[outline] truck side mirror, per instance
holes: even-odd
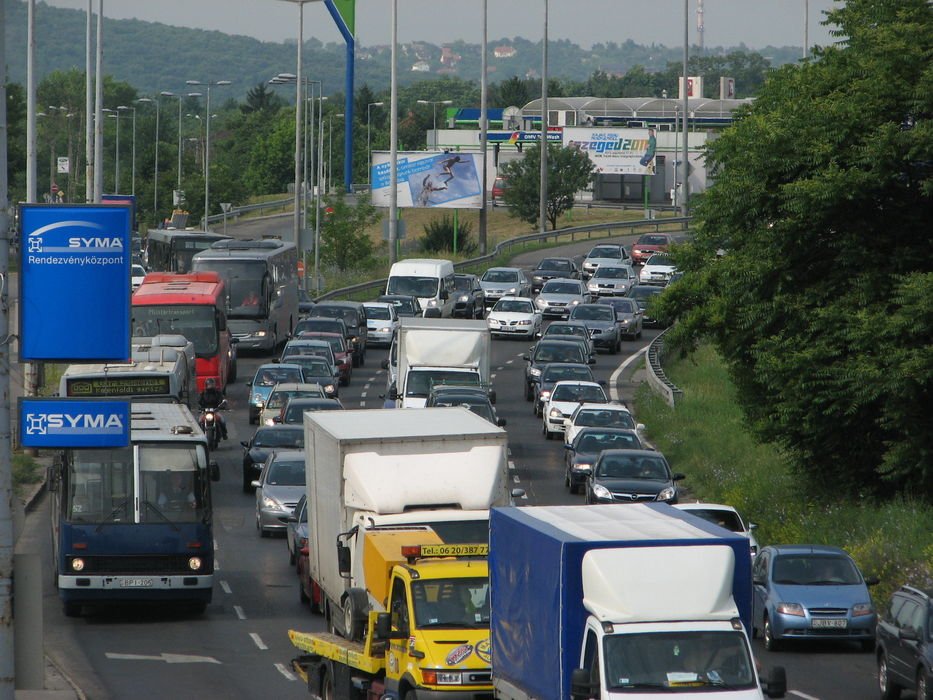
[[[349,578],[351,566],[350,561],[350,549],[348,546],[341,544],[337,544],[337,550],[338,570],[342,578]]]
[[[391,632],[391,613],[379,613],[376,618],[374,629],[374,638],[377,640],[383,640],[388,639]]]
[[[786,693],[786,672],[784,667],[777,666],[772,668],[768,678],[764,685],[765,694],[770,698],[783,698]]]
[[[572,700],[587,700],[592,697],[592,689],[590,681],[590,673],[588,669],[578,668],[572,671],[571,678],[571,690],[570,694]]]

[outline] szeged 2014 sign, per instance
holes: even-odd
[[[19,357],[21,361],[124,361],[130,357],[130,293],[130,229],[131,207],[123,205],[28,205],[21,205],[21,251]]]

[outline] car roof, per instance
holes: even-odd
[[[642,449],[611,449],[602,451],[600,458],[607,456],[624,456],[626,455],[634,457],[651,457],[649,456],[659,457],[665,459],[663,454],[657,451]]]
[[[305,347],[326,347],[330,348],[331,344],[325,340],[312,337],[296,337],[287,341],[286,346]],[[329,334],[337,337],[340,334]]]
[[[603,388],[602,385],[597,382],[584,380],[579,380],[572,379],[568,380],[561,380],[555,383],[555,389],[560,386],[567,386],[571,385],[580,386],[593,386]]]
[[[363,304],[362,302],[346,301],[323,301],[317,303],[315,309],[330,307],[347,308],[356,309]]]
[[[377,301],[373,302],[363,302],[363,306],[369,308],[369,307],[380,308],[394,308],[394,304],[387,302],[382,302]]]
[[[519,301],[528,302],[533,304],[533,299],[529,297],[511,296],[503,296],[497,301]]]
[[[265,432],[285,430],[293,432],[302,432],[304,427],[296,424],[288,424],[276,423],[271,425],[265,424],[258,427],[254,433],[254,435],[260,432]]]
[[[518,271],[518,272],[522,271],[522,268],[509,266],[498,266],[494,267],[491,267],[486,270],[486,272],[493,271]]]
[[[786,544],[784,545],[771,545],[769,548],[773,550],[776,554],[785,555],[827,554],[839,555],[849,557],[848,553],[841,548],[829,545],[811,544]]]
[[[454,277],[457,278],[457,277],[462,278],[477,278],[477,275],[470,273],[455,273]]]
[[[270,363],[266,363],[259,366],[256,373],[268,369],[273,369],[282,368],[302,370],[300,366],[295,364],[289,363],[272,362]]]
[[[273,451],[270,455],[271,457],[271,461],[283,460],[304,460],[305,456],[305,449],[281,449]]]
[[[570,346],[579,347],[579,340],[571,339],[575,336],[561,336],[553,338],[547,338],[543,337],[536,343],[534,347],[537,348],[541,346],[554,346],[558,347],[565,346]],[[579,363],[570,363],[574,365]]]
[[[622,412],[631,413],[627,407],[620,403],[610,402],[612,403],[582,403],[577,410],[582,411],[588,409],[606,410],[607,408],[611,410],[617,410]]]
[[[273,387],[273,392],[277,391],[289,391],[312,390],[321,388],[319,383],[297,382],[280,382]],[[327,361],[322,358],[318,358],[325,362]]]
[[[548,329],[553,327],[572,326],[576,327],[585,328],[584,324],[578,321],[572,320],[557,320],[552,322],[548,325]]]
[[[682,510],[716,510],[729,511],[735,513],[739,512],[733,507],[728,505],[722,504],[701,502],[697,501],[698,502],[679,503],[674,506],[675,507]]]
[[[557,283],[564,282],[571,283],[577,285],[581,287],[583,283],[580,280],[572,278],[553,278],[544,283],[547,285],[553,283]]]

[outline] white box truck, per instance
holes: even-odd
[[[325,613],[334,631],[346,635],[344,614],[350,604],[347,592],[352,588],[364,588],[362,562],[338,562],[338,549],[352,556],[360,530],[429,525],[443,542],[450,544],[488,542],[489,508],[510,503],[506,432],[466,409],[456,408],[426,408],[418,411],[364,410],[308,412],[304,415],[309,538],[309,575],[323,593]],[[369,601],[370,609],[381,610],[386,601]]]
[[[398,333],[398,362],[397,383],[393,390],[389,389],[389,400],[394,399],[398,408],[424,408],[432,386],[439,383],[488,386],[491,339],[487,324],[483,321],[446,319],[403,318]]]

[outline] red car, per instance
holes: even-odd
[[[644,264],[651,255],[661,252],[669,252],[670,247],[674,240],[673,236],[669,234],[659,233],[643,234],[632,246],[631,251],[631,256],[635,264]]]
[[[338,333],[312,332],[301,332],[296,337],[303,339],[311,339],[324,340],[330,343],[340,372],[340,383],[345,386],[349,384],[352,373],[352,353],[347,346],[345,337]]]
[[[491,191],[491,196],[493,207],[498,202],[504,201],[504,193],[508,186],[507,181],[504,177],[497,176],[494,181]]]
[[[311,611],[322,614],[324,609],[323,596],[323,592],[315,582],[310,579],[309,546],[306,540],[299,550],[297,567],[299,582],[299,594],[301,603],[310,603]]]

